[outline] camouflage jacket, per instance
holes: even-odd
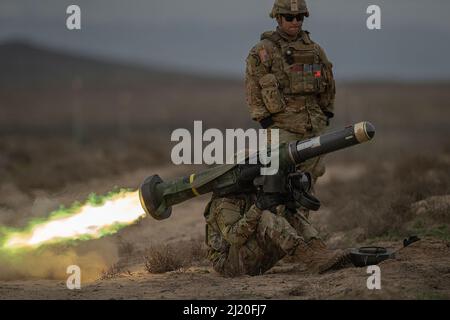
[[[206,243],[208,247],[208,257],[216,270],[221,270],[227,257],[230,246],[243,246],[247,241],[255,232],[262,212],[255,206],[251,195],[244,195],[241,197],[236,197],[218,198],[212,199],[205,210],[204,214],[206,222]]]
[[[289,36],[279,30],[263,33],[259,43],[252,48],[246,61],[246,93],[247,103],[253,120],[260,122],[265,119],[271,119],[275,126],[292,132],[303,134],[308,131],[321,132],[327,124],[328,118],[333,115],[335,94],[335,83],[332,71],[332,64],[328,59],[324,51],[319,45],[312,41],[307,31],[302,31],[294,38]]]

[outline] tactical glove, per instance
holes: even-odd
[[[323,112],[327,119],[326,121],[326,125],[329,126],[330,124],[330,119],[334,117],[334,113],[326,110],[323,110]]]
[[[267,129],[268,128],[274,124],[274,122],[271,116],[270,116],[266,118],[265,118],[260,121],[260,124],[263,129]]]
[[[283,204],[285,199],[284,198],[282,194],[278,193],[264,193],[263,191],[259,191],[257,195],[256,201],[255,203],[256,207],[262,210],[272,209],[279,205],[279,204]]]

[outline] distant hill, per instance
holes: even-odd
[[[242,81],[171,72],[151,68],[112,62],[84,56],[77,56],[70,53],[37,46],[23,41],[0,43],[0,132],[72,132],[75,127],[85,132],[120,130],[132,131],[140,128],[146,130],[151,129],[168,131],[173,127],[183,127],[192,126],[193,121],[199,119],[211,119],[209,126],[220,127],[225,119],[229,119],[227,127],[250,124],[245,104]],[[242,118],[236,118],[241,113]]]
[[[98,86],[99,79],[103,85],[136,85],[144,81],[182,82],[189,78],[189,82],[207,81],[209,82],[214,79],[206,79],[205,77],[188,74],[169,72],[152,68],[101,60],[99,58],[76,55],[70,53],[45,47],[41,47],[26,41],[8,41],[0,45],[0,84],[13,87],[22,86],[63,86],[82,79],[84,85]]]
[[[144,146],[158,140],[169,145],[171,132],[178,128],[193,129],[193,120],[202,120],[204,128],[240,128],[259,127],[250,117],[246,104],[243,79],[235,80],[169,72],[159,69],[116,63],[41,47],[23,42],[9,42],[0,45],[0,134],[30,134],[37,137],[44,134],[54,136],[72,136],[79,142],[97,136],[107,136],[114,140],[134,136],[143,137],[146,132]],[[410,143],[413,139],[416,145],[441,144],[440,139],[448,137],[449,109],[446,104],[449,99],[450,92],[448,83],[402,83],[384,82],[344,83],[338,81],[335,111],[336,115],[332,122],[332,128],[364,120],[373,121],[378,129],[377,136],[384,136],[383,144],[402,142],[399,145]]]

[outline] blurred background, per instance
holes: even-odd
[[[275,22],[268,17],[273,0],[171,0],[130,0],[125,3],[119,0],[80,0],[75,3],[81,7],[81,30],[66,29],[66,9],[73,1],[59,0],[3,0],[0,5],[0,168],[3,183],[10,181],[26,191],[29,187],[59,188],[65,184],[95,176],[109,175],[150,164],[168,161],[171,147],[170,133],[178,127],[192,129],[194,120],[203,120],[204,127],[233,128],[258,127],[250,120],[245,101],[243,82],[246,57],[250,48],[258,42],[261,33],[274,28]],[[338,87],[334,127],[361,120],[371,120],[378,127],[376,147],[363,146],[368,152],[380,148],[377,158],[405,152],[422,153],[447,147],[449,132],[449,94],[450,65],[447,60],[450,55],[450,2],[442,0],[427,2],[418,0],[380,1],[342,0],[317,0],[308,2],[311,15],[305,26],[312,34],[313,39],[323,46],[334,66]],[[382,30],[367,30],[367,6],[377,4],[381,9]]]
[[[166,177],[192,170],[173,166],[170,161],[170,133],[177,128],[193,129],[193,120],[203,120],[204,128],[258,128],[251,120],[245,103],[244,84],[245,59],[251,47],[259,41],[260,33],[275,28],[275,22],[268,17],[273,0],[76,0],[81,9],[81,30],[68,31],[66,27],[66,9],[74,1],[60,0],[1,0],[0,8],[0,222],[20,225],[22,216],[44,215],[60,204],[82,199],[90,192],[106,192],[116,185],[136,188],[147,173],[166,172]],[[309,0],[310,15],[305,26],[314,40],[324,47],[334,67],[337,83],[336,114],[330,129],[363,120],[371,121],[377,128],[376,139],[371,143],[327,156],[328,172],[322,181],[324,204],[342,216],[347,212],[350,220],[362,205],[371,207],[367,216],[376,211],[385,215],[378,229],[372,227],[375,221],[361,219],[347,226],[343,218],[335,231],[359,227],[382,233],[397,220],[392,214],[392,203],[409,204],[436,195],[447,195],[449,182],[450,57],[450,2],[443,0],[424,1],[420,0],[373,1],[355,0]],[[381,30],[368,30],[366,8],[373,3],[381,7]],[[409,195],[405,200],[382,198],[387,195]],[[348,208],[348,194],[352,194],[352,206]],[[385,202],[380,209],[380,196]]]

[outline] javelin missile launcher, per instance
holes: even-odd
[[[312,210],[317,210],[321,203],[309,193],[311,186],[311,176],[307,173],[296,172],[296,166],[309,159],[362,143],[369,141],[375,136],[375,127],[369,122],[361,122],[339,130],[327,133],[317,137],[301,141],[293,141],[279,145],[276,151],[279,163],[279,168],[277,173],[273,175],[261,175],[261,170],[265,165],[259,163],[255,164],[243,163],[219,165],[205,170],[201,172],[169,181],[164,181],[157,175],[153,175],[145,179],[139,190],[141,204],[146,213],[158,220],[166,219],[170,217],[173,205],[178,204],[200,195],[212,192],[219,196],[238,193],[262,191],[269,193],[273,192],[286,193],[294,191],[296,201],[301,205]]]

